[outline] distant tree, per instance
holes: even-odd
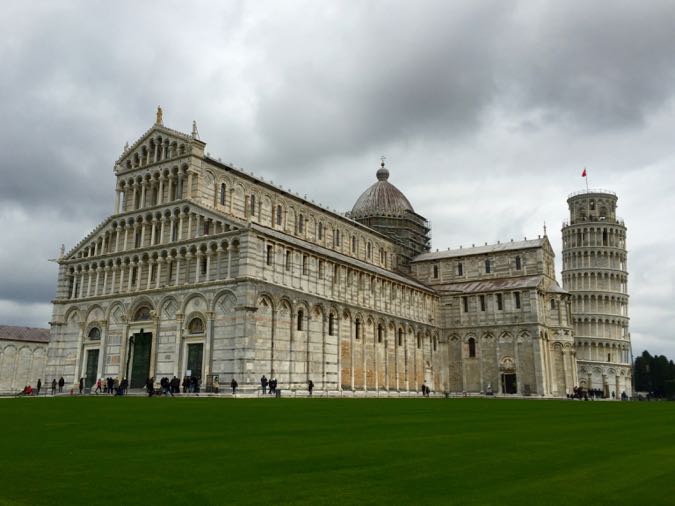
[[[670,398],[675,397],[675,363],[662,355],[657,355],[653,356],[645,350],[642,355],[636,358],[634,365],[634,376],[636,391],[642,391],[651,392],[654,396],[662,398],[666,397]]]

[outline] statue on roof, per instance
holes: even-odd
[[[158,106],[156,114],[156,125],[163,125],[163,111],[161,107],[162,106]]]

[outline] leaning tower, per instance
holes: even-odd
[[[600,390],[606,398],[619,397],[624,391],[629,397],[632,393],[631,382],[631,350],[628,313],[626,231],[623,220],[616,216],[617,196],[612,192],[604,190],[584,190],[570,195],[567,200],[570,213],[569,222],[563,223],[562,231],[563,243],[563,287],[571,293],[579,386],[586,389]]]

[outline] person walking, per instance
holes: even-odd
[[[79,394],[82,395],[84,387],[84,379],[81,377],[79,380]]]
[[[58,380],[59,393],[61,393],[63,392],[63,388],[65,384],[65,381],[63,377],[60,377],[59,382]]]
[[[146,389],[149,397],[152,397],[154,393],[154,377],[153,379],[152,377],[147,379],[146,384]]]
[[[102,393],[102,379],[100,378],[97,380],[95,392],[96,394],[101,393]]]
[[[260,380],[261,382],[262,394],[265,395],[266,395],[266,391],[268,383],[269,383],[265,375],[263,375]]]
[[[55,378],[54,378],[51,385],[51,394],[54,395],[55,395],[57,386],[57,382]]]
[[[310,379],[308,382],[308,388],[309,396],[312,397],[313,387],[314,389],[314,384],[312,380]]]
[[[37,395],[39,396],[41,388],[42,383],[40,377],[37,382]]]
[[[235,378],[232,378],[231,385],[232,390],[232,394],[234,395],[236,394],[236,390],[238,386],[238,384]]]

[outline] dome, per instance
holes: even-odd
[[[392,184],[388,182],[389,172],[384,166],[384,161],[376,174],[377,181],[366,190],[357,200],[351,212],[351,216],[355,217],[364,216],[398,215],[406,211],[414,212],[413,208],[408,200],[399,189]]]

